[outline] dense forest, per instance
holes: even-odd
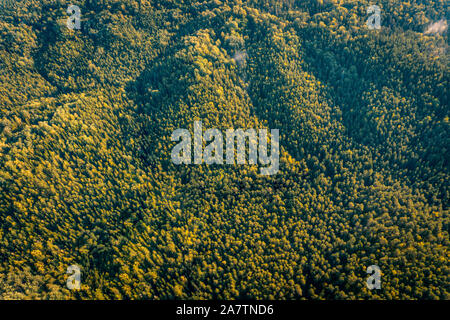
[[[449,38],[450,2],[445,0],[216,0],[211,1],[151,0],[0,0],[0,299],[450,299],[449,240]],[[276,175],[262,176],[256,165],[175,165],[170,159],[172,131],[179,128],[192,129],[193,121],[202,121],[205,128],[267,128],[280,130],[280,169]],[[381,271],[381,289],[368,290],[366,267],[377,264]],[[81,268],[81,289],[69,290],[66,284],[70,264]],[[381,29],[367,28],[369,5],[380,6]],[[67,25],[70,4],[81,9],[81,29],[70,29]]]

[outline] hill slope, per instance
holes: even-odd
[[[143,1],[129,0],[77,1],[82,13],[82,30],[69,30],[66,25],[68,1],[23,0],[10,7],[4,4],[0,19],[0,298],[41,299],[64,298],[121,299],[217,298],[314,299],[449,299],[449,196],[449,96],[448,33],[425,33],[431,23],[450,16],[446,1],[378,1],[382,11],[382,30],[369,30],[366,26],[368,1],[198,1]],[[174,165],[170,159],[172,131],[179,128],[192,129],[195,120],[201,120],[205,128],[261,128],[280,129],[280,170],[276,175],[262,176],[255,165]],[[82,288],[78,292],[66,289],[66,268],[74,263],[82,268]],[[366,289],[366,267],[377,264],[382,271],[382,290]]]

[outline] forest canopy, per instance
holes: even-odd
[[[0,0],[0,299],[449,299],[449,45],[449,2],[444,0],[225,0],[203,1],[163,0]],[[170,157],[173,130],[192,127],[194,121],[202,121],[205,128],[257,128],[280,129],[280,161],[278,174],[263,176],[255,165],[173,164]],[[366,286],[367,266],[378,265],[381,271],[381,289],[371,290]],[[81,289],[71,291],[66,284],[70,264],[81,268]],[[375,4],[380,8],[380,28],[367,28],[368,7]],[[80,28],[68,28],[68,6],[80,7]]]

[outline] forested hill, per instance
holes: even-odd
[[[236,299],[449,299],[449,41],[447,23],[450,19],[448,0],[293,0],[207,1],[157,0],[0,0],[0,299]],[[257,165],[176,165],[171,162],[171,133],[178,128],[192,129],[195,120],[202,120],[204,128],[267,128],[280,130],[280,169],[276,175],[262,176]],[[81,269],[81,290],[67,289],[67,266],[78,265]],[[366,268],[376,264],[381,270],[381,289],[368,290]],[[381,29],[367,28],[369,5],[380,6]],[[68,29],[69,5],[77,5],[81,11],[81,29]]]

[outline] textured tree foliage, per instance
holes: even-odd
[[[368,1],[308,0],[201,1],[165,0],[19,0],[0,4],[0,299],[237,299],[449,299],[449,71],[448,32],[437,34],[424,32],[432,22],[450,18],[448,0],[380,0],[382,29],[370,30],[366,27]],[[204,128],[268,128],[280,130],[281,153],[279,174],[263,177],[255,165],[174,165],[170,159],[172,131],[181,127],[191,130],[195,120],[202,120]],[[66,288],[67,266],[74,264],[82,268],[82,288],[74,292]],[[366,286],[366,267],[377,264],[382,272],[382,289],[370,291]],[[82,30],[67,29],[67,6],[77,4],[82,11]]]

